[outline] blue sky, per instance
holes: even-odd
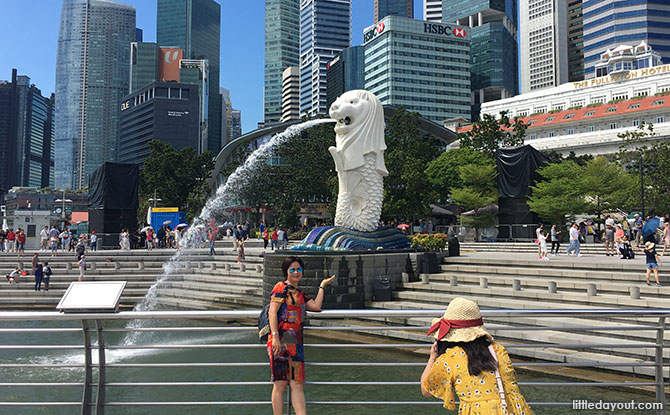
[[[263,113],[262,105],[264,50],[264,0],[216,0],[222,5],[221,28],[221,86],[230,90],[233,106],[242,111],[243,131],[247,132],[256,128],[257,122],[262,121]],[[0,35],[3,45],[0,49],[0,80],[10,80],[12,68],[17,68],[19,74],[29,76],[34,84],[47,96],[54,91],[57,41],[62,0],[0,0],[3,10],[3,22],[0,26]],[[156,0],[118,0],[137,9],[137,26],[144,30],[144,42],[156,41]],[[373,22],[373,0],[352,0],[352,45],[362,44],[362,30]],[[421,18],[423,1],[415,0],[415,18]]]

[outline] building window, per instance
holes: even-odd
[[[591,125],[589,126],[588,127],[588,132],[594,132],[595,130],[595,126]]]
[[[536,123],[537,120],[533,119],[534,120],[530,120],[528,123],[528,125],[532,125]]]
[[[571,114],[567,114],[564,118],[565,119],[570,119],[574,118],[575,113],[574,115],[574,113],[569,113]]]
[[[610,123],[610,129],[616,129],[617,127],[615,122],[611,122],[613,123]]]
[[[656,122],[659,123],[664,123],[664,116],[662,115],[658,115],[660,116],[657,116]]]
[[[574,129],[568,129],[568,135],[570,135],[574,134]]]
[[[665,100],[656,100],[652,103],[652,107],[653,106],[663,105],[665,101]]]
[[[612,99],[615,100],[624,100],[628,99],[628,94],[626,93],[621,93],[617,94],[613,94]]]
[[[553,137],[555,136],[555,132],[554,131],[550,131],[549,133],[549,137]]]
[[[617,109],[616,105],[615,107],[609,107],[606,111],[606,113],[611,113],[616,111]]]
[[[604,103],[606,98],[603,96],[599,97],[595,97],[591,99],[591,103],[594,104],[600,104]]]
[[[535,140],[536,138],[536,134],[530,134],[529,139],[531,140]]]
[[[640,124],[640,120],[638,119],[634,119],[636,120],[633,120],[632,124],[634,127],[638,127]]]
[[[640,104],[638,103],[633,104],[629,105],[628,109],[631,110],[635,109],[639,109],[640,108]]]
[[[550,122],[554,120],[556,118],[554,117],[549,117],[544,121],[546,122]]]
[[[587,111],[584,116],[586,117],[593,116],[595,113],[595,111]]]

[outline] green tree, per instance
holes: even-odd
[[[498,197],[496,182],[497,173],[495,164],[491,163],[483,165],[471,164],[460,167],[460,177],[464,187],[452,189],[451,198],[454,200],[455,204],[464,210],[474,210],[474,215],[469,216],[459,215],[461,223],[469,227],[475,228],[476,239],[479,239],[479,230],[492,225],[495,223],[496,215],[492,213],[487,213],[481,212],[482,208],[488,207],[497,203]]]
[[[458,148],[442,152],[438,158],[430,162],[425,172],[429,182],[437,193],[439,201],[446,203],[449,198],[453,188],[460,188],[464,185],[460,175],[460,167],[468,164],[479,165],[488,165],[493,162],[485,153],[465,147]]]
[[[664,141],[657,141],[650,145],[650,141],[656,136],[653,125],[642,122],[637,129],[617,135],[624,140],[616,159],[633,174],[638,178],[636,190],[630,193],[636,195],[637,206],[642,207],[640,179],[644,181],[644,207],[650,207],[662,213],[667,212],[670,207],[670,144]],[[639,175],[641,167],[643,175]]]
[[[637,198],[631,197],[633,189],[638,189],[639,183],[635,176],[627,172],[617,163],[609,162],[604,156],[599,156],[587,162],[582,170],[581,179],[582,195],[586,197],[587,207],[584,212],[595,215],[600,219],[604,212],[611,212],[617,209],[629,210],[634,204]]]
[[[526,202],[531,210],[537,214],[544,220],[561,225],[576,214],[582,213],[588,208],[582,193],[582,185],[580,177],[584,169],[572,161],[565,161],[561,163],[551,163],[537,171],[544,178],[531,187],[531,195]]]
[[[430,212],[430,204],[436,200],[437,196],[424,172],[429,164],[437,155],[441,146],[435,139],[423,137],[419,134],[418,125],[418,114],[408,112],[401,108],[387,123],[385,140],[387,147],[385,154],[385,163],[389,174],[384,180],[384,196],[382,212],[382,218],[387,221],[393,219],[406,219],[411,220],[427,216]]]
[[[545,157],[547,159],[547,163],[559,163],[565,160],[575,161],[574,162],[581,166],[585,166],[588,161],[593,160],[594,157],[590,154],[586,154],[577,156],[573,150],[569,152],[568,156],[564,157],[560,153],[555,150],[546,150],[541,152]]]
[[[153,197],[155,192],[158,197],[162,199],[161,205],[178,207],[187,212],[187,220],[192,220],[202,209],[209,195],[210,190],[206,180],[214,167],[214,162],[209,152],[197,154],[193,148],[186,147],[176,151],[171,145],[153,139],[150,143],[150,156],[145,162],[140,174],[139,193],[140,204],[139,219],[143,222],[146,211],[150,204],[149,199]]]
[[[523,145],[525,133],[528,127],[522,120],[517,117],[512,120],[507,116],[508,111],[500,111],[500,119],[490,114],[483,114],[479,121],[473,124],[472,129],[468,132],[459,134],[460,146],[482,151],[493,159],[498,148],[503,147],[511,147]]]

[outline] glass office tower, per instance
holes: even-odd
[[[116,160],[118,148],[120,105],[122,97],[129,92],[129,62],[130,45],[136,38],[135,8],[108,0],[64,0],[61,13],[56,66],[56,91],[55,120],[56,124],[55,167],[55,187],[78,189],[88,186],[88,175],[105,162]]]
[[[300,0],[265,0],[265,67],[264,90],[264,122],[267,127],[279,122],[282,114],[282,74],[286,68],[299,65],[300,27]]]
[[[401,16],[410,18],[414,17],[413,11],[414,5],[414,0],[374,0],[374,23],[376,23],[383,18],[389,15]]]
[[[327,81],[327,109],[341,95],[346,91],[365,88],[365,47],[362,45],[346,48],[334,59],[328,64]]]
[[[442,17],[443,22],[456,24],[470,27],[472,64],[472,117],[474,121],[478,118],[481,103],[510,97],[518,94],[517,31],[516,27],[517,5],[516,0],[454,0],[443,2]]]
[[[349,46],[351,41],[351,0],[302,0],[300,14],[301,12],[300,63],[300,110],[301,116],[305,114],[312,115],[327,113],[327,68],[330,61],[345,48]]]
[[[440,124],[448,119],[469,117],[471,109],[470,90],[470,36],[467,28],[394,16],[387,16],[376,25],[371,26],[364,30],[365,54],[365,88],[376,95],[384,105],[403,107],[409,111],[417,112],[423,117]]]
[[[584,66],[586,79],[593,78],[595,74],[595,66],[604,51],[623,45],[635,46],[643,41],[659,54],[665,63],[670,62],[670,24],[667,19],[670,14],[670,2],[658,0],[613,1],[609,0],[583,0],[583,6]]]
[[[207,148],[213,155],[217,155],[222,146],[221,125],[221,98],[219,93],[220,71],[220,31],[221,9],[220,4],[213,0],[158,0],[157,7],[157,42],[159,46],[181,48],[184,52],[184,59],[201,60],[209,60],[209,122],[207,142]]]

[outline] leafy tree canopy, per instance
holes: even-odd
[[[532,195],[527,200],[528,206],[544,220],[562,225],[571,217],[577,214],[585,212],[588,207],[582,194],[582,186],[579,179],[584,169],[573,161],[565,161],[561,163],[551,163],[537,171],[545,179],[531,186]]]
[[[425,172],[428,180],[437,193],[440,202],[446,203],[450,196],[452,188],[461,188],[464,184],[461,178],[460,171],[461,166],[470,165],[488,165],[493,162],[486,154],[468,147],[461,147],[441,153],[439,157],[429,163]]]
[[[500,118],[487,114],[483,114],[479,121],[473,124],[472,129],[468,132],[459,134],[460,146],[482,151],[493,159],[498,148],[503,147],[511,147],[523,145],[525,133],[528,126],[520,119],[518,118],[511,120],[507,115],[509,111],[500,111]]]

